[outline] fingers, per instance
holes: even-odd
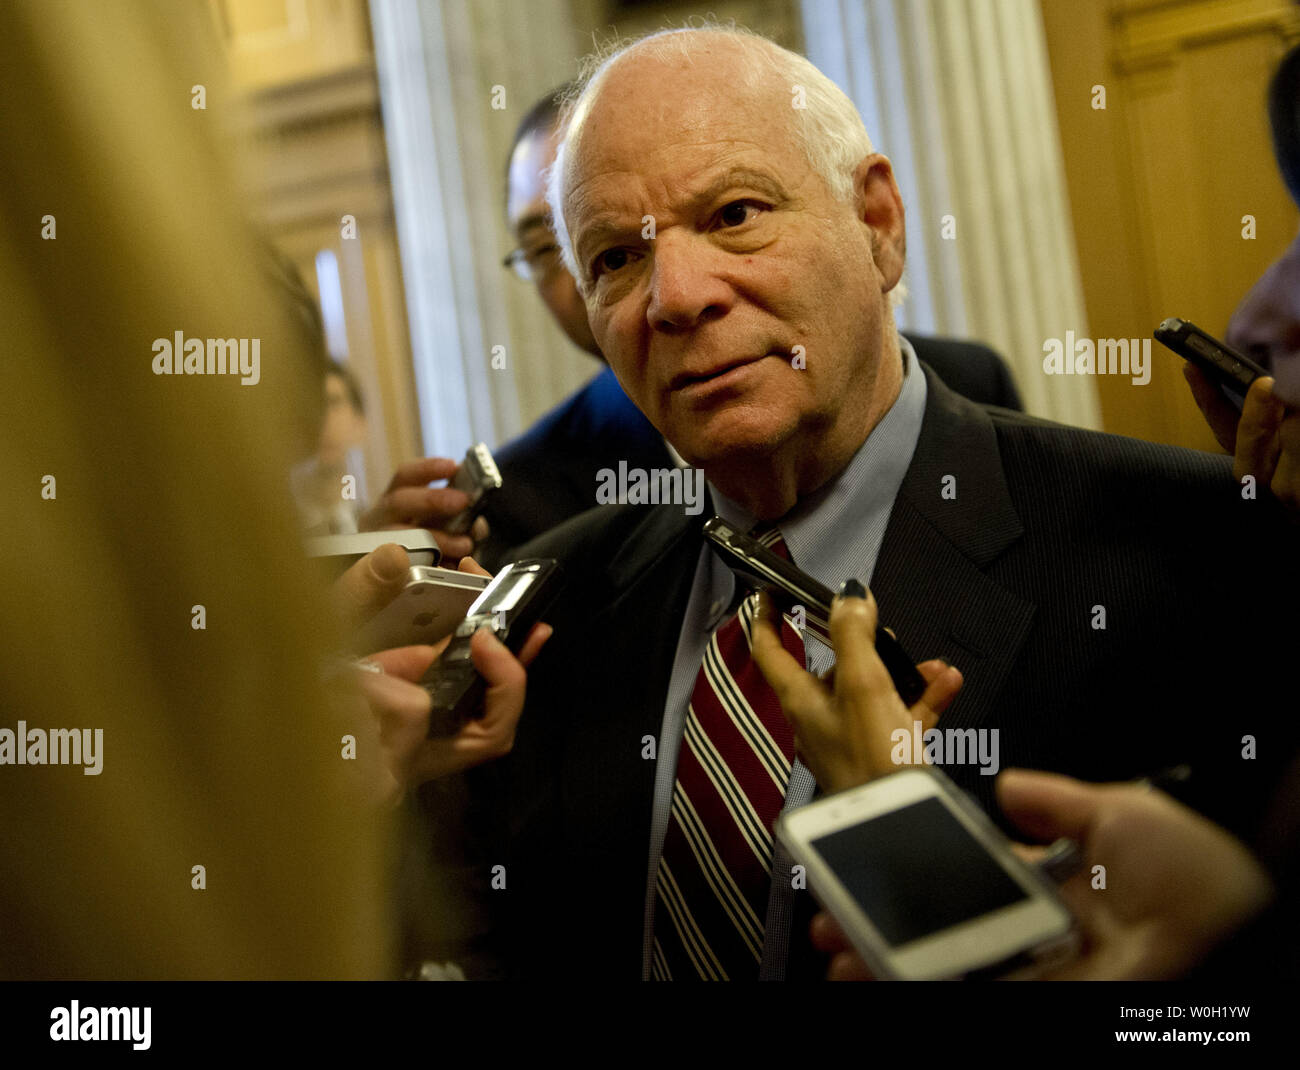
[[[833,956],[828,969],[827,979],[834,981],[867,981],[873,979],[868,968],[844,935],[838,924],[830,914],[823,912],[814,916],[810,931],[813,945],[820,950]]]
[[[405,463],[398,467],[388,487],[390,491],[400,487],[423,486],[435,480],[443,480],[453,478],[459,462],[446,458],[431,457],[419,459]]]
[[[509,649],[488,630],[480,628],[471,639],[471,656],[476,669],[487,685],[487,712],[492,713],[493,695],[517,695],[519,706],[521,710],[526,677],[524,667]]]
[[[429,523],[435,526],[450,519],[470,505],[469,495],[452,487],[422,488],[400,488],[386,493],[382,500],[386,512],[395,523]]]
[[[477,563],[472,556],[464,556],[459,560],[458,570],[469,573],[482,576],[491,576],[492,574]]]
[[[1279,425],[1277,437],[1280,451],[1270,489],[1274,496],[1296,516],[1300,516],[1300,410],[1288,409]]]
[[[553,628],[545,622],[540,622],[533,627],[525,641],[518,656],[518,660],[526,668],[530,665],[540,651],[542,647],[553,634]]]
[[[413,775],[416,780],[423,781],[461,771],[504,756],[512,749],[517,725],[523,710],[526,690],[526,674],[522,663],[489,630],[481,629],[471,639],[471,654],[475,667],[487,685],[482,716],[469,719],[453,738],[425,741],[414,764]],[[521,653],[529,660],[534,657],[550,633],[549,625],[537,624],[531,632]]]
[[[430,533],[437,543],[442,554],[442,567],[451,567],[451,562],[457,562],[472,553],[474,549],[473,539],[466,535],[451,535],[440,530],[429,528]]]
[[[449,637],[434,645],[416,645],[382,651],[368,656],[366,660],[378,665],[384,673],[405,680],[414,682],[420,680],[434,660],[450,642]]]
[[[844,593],[833,601],[830,617],[830,634],[836,657],[836,694],[846,691],[865,695],[868,701],[883,699],[895,690],[891,677],[875,649],[875,637],[878,620],[877,607],[872,593],[858,584],[856,588],[864,593],[864,598]],[[856,581],[851,580],[844,586],[851,592]]]
[[[380,546],[355,563],[333,583],[332,595],[346,627],[355,628],[372,618],[403,589],[410,566],[409,555],[401,545],[392,543]]]
[[[845,951],[834,956],[828,969],[827,980],[836,982],[851,981],[857,982],[870,981],[874,979],[865,963],[855,951]]]
[[[1017,826],[1037,838],[1050,841],[1064,836],[1082,842],[1086,832],[1097,817],[1105,789],[1056,774],[1013,769],[1000,774],[996,784],[997,799],[1004,812]]]
[[[407,680],[389,674],[358,673],[360,687],[369,702],[378,722],[380,742],[397,756],[399,766],[403,765],[422,742],[427,731],[432,699],[425,689]]]
[[[822,911],[813,917],[810,928],[811,941],[816,948],[825,953],[832,954],[847,949],[851,946],[838,923],[829,913]]]
[[[470,505],[470,499],[465,493],[449,486],[429,487],[431,481],[452,479],[458,466],[456,462],[445,458],[426,458],[404,464],[397,470],[385,492],[373,506],[362,515],[361,530],[380,530],[397,527],[426,527],[434,536],[445,559],[454,561],[471,553],[475,543],[486,538],[490,531],[486,520],[478,517],[467,535],[453,535],[441,530],[443,525]]]
[[[1273,378],[1262,377],[1253,383],[1246,397],[1237,430],[1234,458],[1234,477],[1239,481],[1248,474],[1255,476],[1258,483],[1267,486],[1271,484],[1278,459],[1279,445],[1277,439],[1278,430],[1285,414],[1285,407],[1272,396]]]
[[[911,712],[923,723],[923,729],[933,728],[964,685],[964,679],[959,670],[937,658],[920,664],[916,667],[928,685]]]
[[[1021,860],[1031,865],[1037,865],[1047,853],[1048,847],[1044,845],[1029,845],[1016,842],[1012,842],[1009,847]]]
[[[1205,373],[1189,362],[1185,362],[1183,368],[1184,376],[1190,387],[1195,400],[1220,446],[1229,454],[1234,454],[1239,416],[1237,411]]]
[[[803,665],[784,648],[780,638],[780,623],[776,608],[769,595],[760,591],[752,631],[751,655],[763,676],[776,695],[787,718],[798,730],[798,720],[804,712],[810,700],[819,699],[825,694],[823,685],[808,673]]]

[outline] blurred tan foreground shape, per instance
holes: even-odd
[[[263,269],[265,250],[246,224],[223,129],[234,125],[207,4],[141,0],[9,0],[0,7],[0,282],[4,360],[0,398],[0,727],[103,729],[102,773],[88,777],[79,766],[0,764],[0,976],[56,978],[292,978],[385,976],[389,971],[389,921],[381,911],[384,832],[350,791],[357,764],[340,756],[345,732],[364,744],[365,723],[344,723],[329,712],[317,680],[317,654],[327,647],[326,614],[304,572],[284,472],[311,439],[320,389],[304,341]],[[260,382],[242,386],[237,375],[154,375],[152,342],[178,332],[197,338],[260,338]],[[194,866],[205,867],[206,889],[192,889]],[[56,498],[42,497],[46,475],[55,477]],[[198,85],[205,87],[206,109],[191,107]],[[55,239],[42,239],[46,215],[54,216]],[[191,627],[197,605],[204,606],[206,628]]]

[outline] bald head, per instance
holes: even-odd
[[[588,59],[571,107],[568,135],[558,147],[557,164],[549,175],[547,199],[567,266],[582,281],[572,254],[563,200],[583,137],[608,138],[611,113],[647,115],[655,121],[644,124],[613,121],[622,136],[634,135],[628,146],[657,142],[666,126],[706,125],[702,120],[708,112],[721,106],[756,112],[765,124],[775,124],[778,133],[801,147],[808,162],[837,198],[847,201],[852,195],[852,173],[857,163],[873,151],[871,140],[849,98],[807,59],[757,35],[737,30],[707,28],[663,31]]]

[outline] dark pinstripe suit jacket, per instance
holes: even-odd
[[[947,389],[927,367],[928,399],[920,441],[892,512],[872,583],[885,620],[917,659],[940,656],[961,668],[967,682],[941,726],[999,728],[1002,764],[1055,770],[1091,780],[1126,779],[1188,761],[1208,789],[1199,804],[1222,822],[1247,828],[1294,743],[1295,696],[1281,694],[1279,679],[1297,650],[1296,629],[1261,608],[1284,600],[1295,619],[1296,572],[1270,501],[1243,501],[1226,458],[1061,426],[970,402]],[[529,698],[511,757],[470,774],[478,815],[493,824],[486,859],[507,865],[508,889],[487,894],[498,915],[494,938],[517,975],[634,979],[640,972],[642,919],[655,762],[642,757],[646,737],[657,738],[677,639],[699,550],[699,523],[676,508],[608,506],[575,518],[526,548],[526,555],[559,557],[567,566],[569,585],[550,618],[556,633],[530,673]],[[996,815],[992,778],[960,766],[948,772]],[[1256,736],[1259,758],[1242,760],[1242,736]],[[940,496],[944,476],[956,477],[956,500]]]

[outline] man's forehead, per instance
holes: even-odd
[[[574,223],[589,227],[622,222],[621,217],[630,213],[639,217],[644,208],[685,209],[712,199],[732,189],[742,186],[777,197],[789,191],[788,181],[800,177],[762,146],[747,142],[698,142],[686,146],[687,150],[644,157],[632,167],[603,170],[595,169],[569,188],[568,213]]]
[[[554,159],[557,137],[555,130],[539,129],[522,138],[515,147],[510,158],[508,177],[508,212],[512,226],[518,229],[530,221],[522,217],[535,215],[543,201],[545,189],[543,175]]]
[[[745,77],[744,56],[724,55],[711,64],[704,56],[689,65],[673,61],[673,57],[630,59],[603,75],[579,115],[575,149],[581,146],[584,153],[617,152],[636,159],[659,143],[691,138],[704,139],[770,132],[777,135],[788,129],[788,118],[771,105],[780,95],[767,79]]]
[[[570,209],[585,213],[598,208],[640,204],[646,196],[663,201],[678,200],[703,191],[727,171],[746,172],[749,177],[764,175],[779,185],[781,177],[803,170],[804,158],[791,134],[788,118],[750,98],[735,98],[735,106],[721,105],[717,99],[699,95],[685,98],[669,109],[663,101],[593,109],[571,146],[566,163],[566,201]]]

